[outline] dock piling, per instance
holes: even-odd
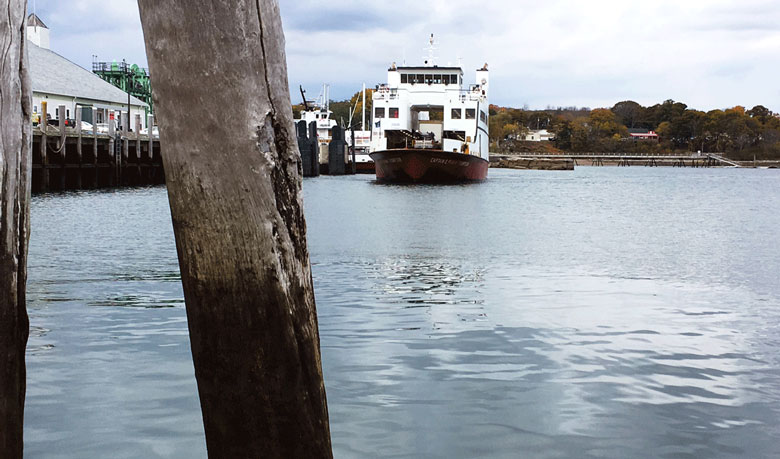
[[[48,140],[47,138],[48,124],[47,101],[41,101],[41,120],[38,125],[41,129],[41,134],[40,149],[42,169],[41,170],[41,187],[42,191],[48,191],[50,184],[50,176],[48,168],[47,145]]]

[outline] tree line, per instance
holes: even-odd
[[[492,147],[500,151],[510,151],[518,139],[522,139],[530,130],[545,129],[552,133],[554,146],[564,151],[581,152],[645,152],[649,153],[690,152],[700,151],[721,153],[738,160],[763,159],[780,159],[780,116],[760,104],[748,110],[741,106],[720,110],[702,111],[689,108],[686,104],[669,100],[647,107],[629,100],[616,103],[613,107],[595,109],[571,107],[548,108],[544,110],[530,110],[490,106],[490,131]],[[658,141],[633,140],[629,129],[652,131],[659,135]]]

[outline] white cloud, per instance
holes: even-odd
[[[358,90],[364,80],[370,87],[384,80],[390,62],[420,63],[429,33],[437,34],[439,62],[443,65],[460,57],[467,74],[487,61],[492,71],[492,102],[503,105],[541,107],[548,105],[609,106],[620,100],[633,99],[647,106],[671,98],[700,109],[762,104],[780,112],[780,95],[775,76],[780,73],[780,3],[764,0],[727,1],[723,0],[658,0],[654,2],[599,0],[584,2],[553,0],[544,3],[527,1],[401,0],[389,2],[281,0],[290,76],[294,94],[299,83],[315,92],[323,81],[332,84],[332,97],[343,98]],[[140,23],[135,0],[79,0],[64,2],[40,0],[37,9],[52,30],[53,49],[87,67],[93,53],[106,60],[127,58],[131,62],[145,63]]]

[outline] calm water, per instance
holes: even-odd
[[[487,184],[451,187],[375,185],[368,176],[305,180],[304,190],[334,448],[337,457],[455,457],[780,458],[780,171],[647,168],[581,168],[573,173],[492,170]],[[188,342],[184,309],[165,189],[37,196],[33,201],[28,294],[32,329],[29,346],[26,451],[29,458],[205,458],[205,445]]]

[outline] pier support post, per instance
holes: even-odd
[[[164,152],[163,160],[182,278],[196,376],[210,458],[332,458],[326,400],[320,361],[319,339],[301,191],[300,158],[295,138],[278,1],[192,2],[188,0],[138,0]],[[198,123],[186,122],[195,112],[202,120]]]
[[[154,115],[150,113],[147,117],[148,144],[148,157],[150,161],[150,164],[153,164],[154,156],[154,137],[153,133],[154,121]]]
[[[119,186],[119,155],[117,151],[118,149],[116,142],[118,138],[115,120],[110,119],[108,125],[109,143],[108,154],[110,163],[113,167],[113,170],[111,174],[111,186]]]
[[[41,156],[41,191],[48,191],[50,187],[50,175],[48,165],[47,147],[48,141],[47,135],[48,129],[48,121],[47,102],[42,100],[41,105],[41,121],[39,124],[41,131],[40,152]]]
[[[26,0],[8,0],[0,5],[0,27],[4,32],[0,37],[3,52],[0,56],[0,133],[0,210],[0,457],[7,459],[21,459],[23,454],[23,416],[26,385],[25,350],[29,332],[29,324],[26,310],[27,252],[30,226],[29,221],[29,210],[31,175],[31,94],[25,37]]]
[[[137,164],[137,180],[136,184],[139,185],[145,184],[145,180],[143,176],[140,132],[142,124],[141,123],[141,115],[136,113],[135,118],[134,128],[135,146],[135,153]]]
[[[66,140],[67,142],[66,131],[67,113],[65,105],[58,105],[58,124],[60,139],[58,144],[59,158],[60,161],[59,168],[60,173],[59,178],[59,189],[64,191],[66,183],[66,157],[67,149]]]
[[[320,174],[320,146],[319,141],[317,137],[317,126],[316,121],[309,122],[308,131],[308,137],[310,140],[310,153],[312,156],[312,169],[313,177],[318,177]]]
[[[328,161],[328,175],[343,175],[346,173],[345,156],[345,150],[347,145],[344,139],[344,130],[339,126],[334,126],[332,129],[332,136],[330,144],[328,146],[329,150]]]
[[[82,144],[82,125],[83,111],[87,108],[80,106],[76,106],[76,120],[77,142],[77,158],[78,162],[77,179],[77,188],[80,189],[82,188],[82,171],[83,173],[82,164],[83,159]]]
[[[93,164],[94,174],[93,185],[96,189],[99,185],[98,157],[98,140],[97,117],[97,108],[92,107],[93,133]]]

